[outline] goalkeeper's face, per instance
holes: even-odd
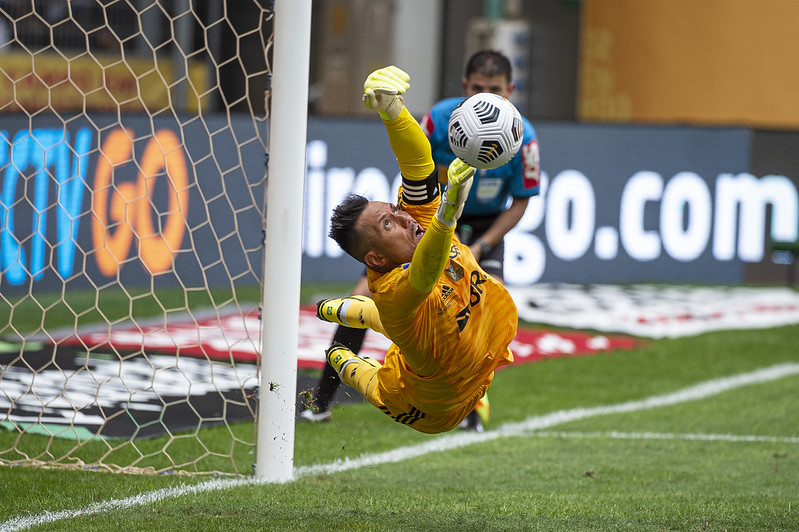
[[[412,216],[395,205],[382,202],[370,201],[360,216],[355,228],[364,235],[368,245],[368,250],[363,257],[366,265],[378,272],[385,273],[403,264],[411,261],[415,250],[424,233],[424,229],[420,225]]]

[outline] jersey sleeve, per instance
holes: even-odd
[[[415,307],[423,301],[426,294],[432,289],[446,264],[454,228],[449,228],[435,222],[434,215],[441,201],[437,171],[433,171],[425,181],[412,181],[403,177],[403,182],[399,192],[398,204],[399,208],[409,213],[426,231],[417,247],[410,264],[403,269],[408,269],[409,281],[398,296],[405,306]]]
[[[514,175],[510,185],[510,196],[521,198],[537,195],[540,189],[540,161],[538,140],[534,129],[531,123],[526,119],[524,119],[524,136],[522,146],[512,162],[514,166]]]
[[[421,123],[423,131],[429,140],[431,147],[433,158],[437,166],[446,168],[453,161],[455,157],[449,146],[448,131],[449,119],[453,110],[464,100],[460,97],[448,98],[437,102],[423,118]]]
[[[404,182],[410,181],[414,182],[423,181],[436,169],[432,156],[431,147],[419,124],[404,106],[402,111],[395,119],[383,122],[387,132],[390,146],[397,160]]]
[[[445,100],[435,104],[422,119],[421,126],[424,133],[430,142],[434,152],[446,139],[447,135],[448,121],[448,116],[445,118],[446,110],[443,104],[447,101]]]
[[[416,290],[426,293],[432,290],[445,268],[449,258],[449,254],[455,226],[450,227],[445,225],[434,217],[427,230],[416,248],[411,262],[409,279],[411,284]]]

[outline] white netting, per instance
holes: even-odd
[[[272,2],[255,0],[230,9],[228,3],[191,0],[0,0],[0,465],[41,464],[114,470],[250,473],[253,460],[258,318],[262,271],[267,99],[271,76]]]

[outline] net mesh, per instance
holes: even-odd
[[[273,15],[270,1],[257,0],[232,10],[226,2],[128,0],[2,0],[0,10],[0,465],[41,465],[134,472],[251,474],[255,441],[254,425],[262,267],[267,119]]]

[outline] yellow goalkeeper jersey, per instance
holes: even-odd
[[[446,268],[430,292],[418,292],[410,282],[410,263],[384,274],[368,270],[369,285],[383,326],[393,343],[387,353],[384,365],[377,374],[379,394],[391,409],[391,396],[418,409],[417,416],[425,414],[435,417],[457,408],[470,400],[473,407],[475,393],[489,385],[497,367],[514,361],[509,345],[516,333],[518,317],[516,306],[504,286],[485,273],[477,263],[468,247],[453,237]],[[440,202],[440,194],[423,204],[408,204],[401,189],[399,207],[409,213],[427,230]]]

